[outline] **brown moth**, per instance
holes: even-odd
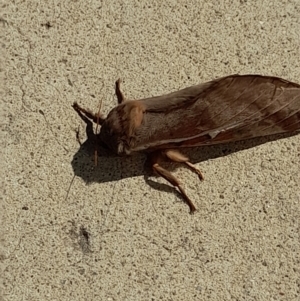
[[[288,132],[295,132],[300,131],[300,85],[277,77],[254,75],[231,75],[160,96],[136,100],[125,100],[124,96],[120,89],[120,79],[116,83],[115,89],[119,105],[112,109],[106,118],[101,114],[94,114],[82,108],[75,102],[72,107],[81,115],[82,114],[101,125],[101,129],[98,135],[98,143],[104,145],[117,155],[129,155],[135,152],[147,152],[151,160],[153,170],[178,189],[188,204],[192,213],[197,209],[186,194],[179,180],[159,164],[166,158],[172,161],[184,163],[196,173],[202,181],[203,179],[201,172],[191,163],[187,157],[179,152],[179,148],[211,145]]]

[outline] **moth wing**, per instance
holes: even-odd
[[[295,84],[275,77],[249,76],[236,76],[231,79],[231,85],[226,85],[226,80],[218,85],[215,90],[209,91],[205,98],[209,98],[209,105],[202,114],[206,118],[208,116],[214,122],[204,121],[210,127],[200,134],[207,137],[206,142],[213,144],[246,139],[256,137],[289,132],[300,131],[300,85]]]
[[[147,137],[147,141],[137,141],[137,148],[151,148],[188,147],[222,143],[287,132],[300,131],[300,85],[279,78],[255,75],[232,75],[203,84],[184,89],[167,95],[145,100],[145,117],[149,126],[141,129],[146,132],[141,137]]]

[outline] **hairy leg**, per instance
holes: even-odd
[[[124,94],[122,93],[120,88],[121,84],[121,79],[118,79],[115,84],[115,92],[118,100],[118,104],[120,104],[124,102],[125,100]]]
[[[155,172],[161,176],[171,184],[175,187],[177,187],[190,208],[190,212],[193,213],[196,209],[196,208],[193,203],[187,195],[181,184],[179,180],[167,170],[158,163],[162,160],[163,156],[160,152],[156,152],[149,155],[152,163],[152,167]]]
[[[205,180],[200,170],[196,168],[193,164],[189,162],[189,158],[185,156],[178,151],[177,150],[169,149],[162,152],[170,159],[170,160],[175,162],[182,163],[186,164],[190,169],[196,173],[201,181]]]

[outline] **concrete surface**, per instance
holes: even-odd
[[[157,95],[233,73],[257,73],[282,77],[300,83],[300,0],[222,1],[137,1],[117,0],[27,1],[4,1],[1,8],[2,45],[6,48],[1,68],[5,81],[5,92],[2,96],[2,168],[1,275],[1,300],[283,300],[298,300],[300,292],[299,187],[300,135],[260,144],[247,143],[192,151],[191,156],[207,179],[202,184],[187,168],[179,167],[173,171],[183,182],[188,194],[199,208],[194,216],[189,215],[187,205],[168,183],[145,172],[143,155],[127,159],[99,157],[98,168],[93,164],[93,144],[86,142],[85,124],[70,107],[74,100],[96,111],[101,99],[104,114],[116,104],[114,81],[120,77],[124,80],[123,91],[131,99]],[[75,140],[78,128],[82,146]]]

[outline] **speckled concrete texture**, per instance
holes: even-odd
[[[195,175],[182,166],[172,170],[181,180],[199,210],[192,216],[179,194],[163,179],[154,177],[144,167],[145,159],[143,155],[127,158],[99,157],[97,168],[93,161],[93,143],[87,140],[86,125],[70,107],[74,101],[96,111],[101,100],[104,114],[115,106],[114,81],[122,77],[124,95],[132,99],[159,95],[225,75],[252,73],[277,76],[300,83],[300,0],[180,1],[79,0],[69,1],[4,1],[1,8],[1,42],[6,57],[1,61],[5,84],[1,99],[2,190],[1,209],[1,300],[11,301],[28,300],[236,300],[299,300],[300,290],[300,194],[299,189],[300,135],[272,141],[262,140],[195,150],[188,154],[206,176],[202,184]],[[76,139],[77,130],[82,146]]]

